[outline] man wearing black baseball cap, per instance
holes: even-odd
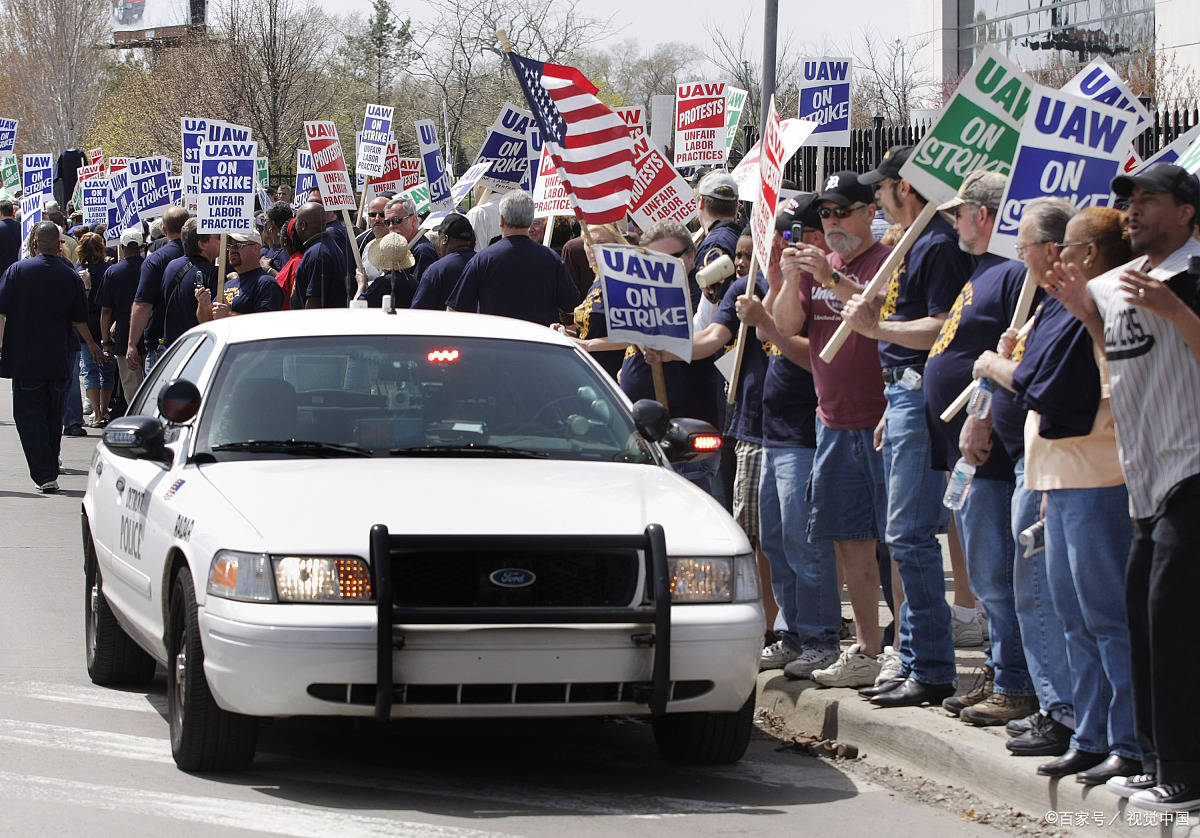
[[[1125,592],[1131,655],[1135,723],[1145,774],[1108,780],[1108,787],[1137,807],[1159,811],[1186,811],[1200,808],[1200,726],[1196,725],[1194,703],[1200,692],[1200,668],[1178,662],[1195,659],[1193,634],[1179,630],[1195,611],[1194,592],[1200,589],[1200,565],[1194,554],[1200,539],[1200,348],[1200,279],[1188,270],[1190,261],[1200,256],[1200,243],[1193,236],[1200,204],[1200,190],[1189,173],[1177,165],[1158,163],[1139,173],[1115,178],[1112,192],[1129,200],[1129,234],[1136,259],[1088,282],[1076,271],[1048,289],[1084,322],[1097,345],[1103,343],[1109,369],[1112,408],[1134,528]]]
[[[945,599],[941,547],[936,538],[943,512],[941,501],[946,476],[931,467],[931,440],[926,421],[922,387],[925,361],[955,300],[974,267],[974,258],[958,248],[957,235],[947,219],[935,214],[891,276],[883,296],[870,301],[855,293],[846,303],[841,317],[858,333],[877,340],[887,403],[882,421],[876,430],[877,447],[882,450],[888,499],[886,539],[903,582],[906,600],[900,614],[901,666],[898,678],[861,691],[877,706],[894,707],[939,702],[953,694],[956,673],[950,608]],[[875,198],[891,222],[911,227],[928,202],[900,172],[913,146],[893,146],[874,170],[858,177],[859,183],[874,186]]]
[[[452,211],[435,227],[438,237],[436,245],[439,258],[429,266],[421,277],[411,307],[416,309],[443,310],[467,263],[475,255],[475,231],[466,216]]]

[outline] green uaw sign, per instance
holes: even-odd
[[[985,47],[960,83],[940,119],[920,141],[901,170],[901,175],[929,200],[936,204],[953,198],[966,175],[975,170],[989,170],[1010,175],[1018,143],[1021,125],[1030,104],[1033,82],[1021,69],[1007,60],[994,47]]]
[[[17,193],[21,188],[21,179],[18,161],[14,154],[5,154],[0,157],[0,194],[10,200],[14,199]]]
[[[408,197],[412,199],[416,207],[416,212],[419,214],[429,212],[430,206],[429,188],[426,182],[422,182],[417,185],[401,193],[399,197]]]
[[[735,138],[741,114],[744,108],[747,97],[747,91],[738,88],[730,87],[727,92],[726,115],[726,160]]]
[[[1194,141],[1183,151],[1175,162],[1179,166],[1194,175],[1200,172],[1200,137]],[[5,168],[5,182],[6,188],[8,183],[7,170]]]

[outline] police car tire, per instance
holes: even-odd
[[[171,593],[167,674],[168,696],[168,715],[172,753],[177,766],[183,771],[218,771],[244,768],[253,761],[257,739],[257,722],[255,718],[222,710],[216,703],[207,684],[203,666],[204,656],[200,636],[193,582],[187,568],[176,574]]]
[[[84,593],[85,641],[85,659],[90,680],[99,686],[138,685],[149,683],[153,679],[156,661],[132,640],[122,628],[107,603],[102,590],[102,579],[91,537],[85,535],[85,589]]]
[[[656,743],[661,754],[667,761],[678,764],[701,765],[731,764],[738,761],[746,752],[752,730],[756,695],[753,690],[740,710],[729,712],[713,712],[669,714],[656,718],[652,722]]]

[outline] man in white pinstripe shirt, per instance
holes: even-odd
[[[1200,187],[1192,176],[1178,166],[1158,163],[1143,173],[1114,179],[1113,193],[1128,198],[1130,243],[1138,258],[1083,285],[1081,276],[1066,279],[1051,292],[1087,325],[1095,341],[1103,340],[1109,367],[1113,410],[1135,527],[1126,582],[1126,600],[1131,646],[1135,718],[1145,774],[1110,779],[1108,786],[1136,806],[1159,811],[1184,811],[1200,808],[1200,728],[1193,710],[1200,693],[1200,671],[1194,664],[1196,633],[1187,629],[1200,581],[1200,444],[1200,281],[1189,269],[1189,259],[1200,256],[1200,243],[1192,236],[1200,209]]]

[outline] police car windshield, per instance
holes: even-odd
[[[380,457],[447,455],[511,457],[515,454],[536,458],[654,463],[649,447],[637,433],[627,410],[595,371],[569,348],[547,344],[478,338],[439,338],[423,336],[348,335],[300,337],[231,344],[223,357],[200,418],[197,452],[219,459],[322,457],[321,447],[355,449]],[[249,444],[302,439],[306,445]]]

